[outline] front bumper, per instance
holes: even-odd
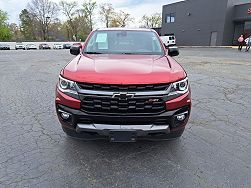
[[[120,131],[129,132],[133,131],[135,135],[127,140],[128,142],[138,140],[162,140],[175,138],[181,136],[184,130],[188,120],[190,113],[190,109],[188,106],[156,115],[134,116],[122,116],[100,115],[91,115],[86,113],[79,110],[69,108],[61,105],[57,105],[57,111],[58,117],[60,121],[64,131],[74,137],[82,138],[87,140],[106,139],[112,139],[112,133],[115,131]],[[186,117],[182,122],[177,122],[176,116],[183,113],[186,112]],[[70,114],[70,118],[68,120],[64,120],[60,114],[64,112]]]
[[[109,138],[111,142],[112,141],[117,142],[133,142],[140,138],[142,139],[143,137],[147,138],[148,136],[148,139],[150,135],[154,136],[161,135],[167,135],[171,132],[168,125],[164,126],[146,125],[118,125],[98,124],[77,124],[76,131],[76,132],[80,134],[82,133],[91,134],[96,136],[96,138],[101,138],[103,137],[104,139]],[[119,136],[117,134],[117,138],[116,139],[116,134],[117,132],[124,133],[124,135],[123,136]]]
[[[166,140],[175,138],[181,136],[189,119],[191,107],[190,92],[180,97],[166,102],[166,111],[162,113],[158,114],[129,115],[107,114],[91,114],[80,110],[80,101],[72,98],[64,94],[57,90],[56,93],[57,97],[56,102],[57,115],[64,131],[69,135],[75,137],[82,138],[87,140],[108,139],[111,141],[114,139],[113,134],[117,131],[128,133],[130,136],[126,138],[128,140],[121,140],[123,141],[150,140]],[[185,118],[181,121],[177,121],[177,116],[185,113]],[[62,113],[69,114],[69,119],[63,119],[62,117]]]

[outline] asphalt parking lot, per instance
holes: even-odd
[[[182,48],[180,56],[176,58],[184,67],[187,71],[192,89],[193,106],[191,118],[185,132],[180,139],[166,142],[111,143],[102,141],[86,142],[67,137],[63,132],[56,117],[54,105],[54,91],[60,69],[73,57],[68,50],[28,51],[0,51],[0,134],[0,187],[126,187],[143,187],[147,188],[158,187],[173,187],[177,188],[192,187],[234,188],[251,187],[251,78],[251,53],[239,52],[233,49],[217,48]]]

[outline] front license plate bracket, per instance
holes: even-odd
[[[113,142],[135,142],[136,140],[137,135],[136,131],[132,131],[128,130],[124,131],[111,130],[109,136],[110,134],[110,141]]]

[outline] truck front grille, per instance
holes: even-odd
[[[81,103],[81,109],[86,112],[89,113],[115,114],[126,114],[124,115],[133,114],[147,114],[145,113],[154,114],[159,113],[164,111],[165,109],[165,104],[162,98],[163,97],[153,97],[149,96],[139,97],[128,98],[124,99],[114,98],[111,96],[92,95],[88,96],[82,95],[81,98],[82,102]]]

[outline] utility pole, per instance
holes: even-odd
[[[49,23],[48,22],[50,18],[48,15],[46,18],[46,40],[49,41],[49,37],[48,32],[49,34],[48,29],[48,25]]]

